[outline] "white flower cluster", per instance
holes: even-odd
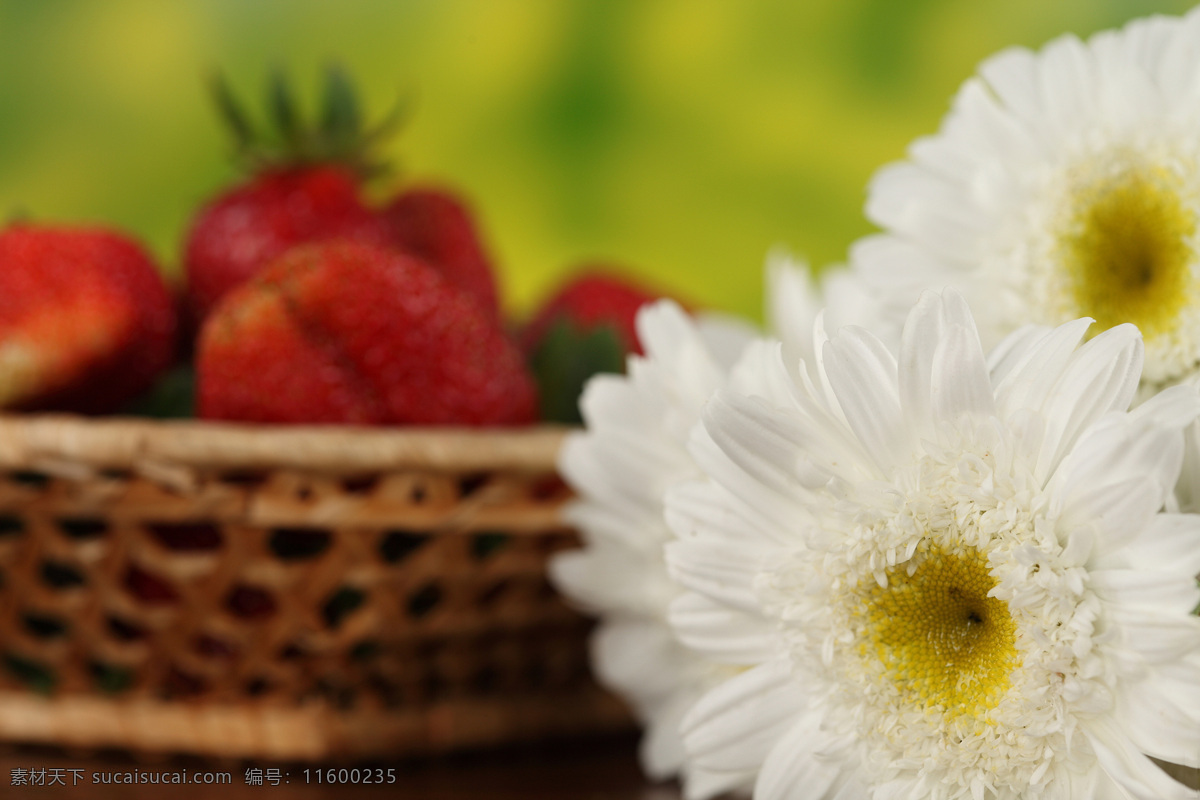
[[[769,271],[768,333],[758,337],[690,318],[668,300],[642,310],[637,323],[646,356],[630,358],[628,374],[593,380],[582,401],[586,430],[570,437],[559,466],[580,497],[569,511],[585,546],[554,561],[551,575],[564,593],[601,618],[592,654],[599,678],[627,699],[645,724],[642,760],[652,777],[680,776],[691,800],[735,792],[767,800],[1168,800],[1200,797],[1151,760],[1200,768],[1200,514],[1200,284],[1200,10],[1180,19],[1151,18],[1085,41],[1065,36],[1037,52],[1011,49],[987,61],[962,88],[939,134],[914,143],[908,162],[884,168],[872,183],[866,213],[885,231],[853,246],[849,268],[812,287],[801,268],[774,258]]]

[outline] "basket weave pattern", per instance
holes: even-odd
[[[152,423],[45,418],[0,418],[0,739],[289,759],[429,752],[628,724],[624,711],[588,679],[584,642],[589,625],[565,606],[545,581],[545,558],[576,541],[559,520],[558,508],[570,494],[553,473],[561,430],[510,432],[258,429],[197,423]]]

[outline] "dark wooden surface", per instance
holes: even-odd
[[[74,800],[138,800],[218,798],[225,800],[323,800],[332,798],[411,800],[681,800],[676,784],[654,784],[645,779],[637,765],[635,737],[619,737],[431,759],[362,766],[395,770],[396,783],[354,786],[317,783],[311,771],[306,784],[303,765],[257,764],[187,760],[140,762],[122,756],[70,755],[54,750],[31,748],[0,749],[0,795],[4,800],[70,798]],[[230,772],[231,782],[226,785],[124,785],[93,783],[93,773],[151,772],[196,771]],[[55,769],[67,785],[12,786],[13,770],[46,769],[47,782]],[[280,769],[280,786],[246,784],[246,769]]]

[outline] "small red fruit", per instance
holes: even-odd
[[[351,238],[383,244],[387,241],[386,225],[360,200],[358,179],[345,169],[334,165],[309,166],[266,170],[224,192],[203,207],[192,224],[185,246],[184,263],[189,295],[198,319],[203,319],[227,292],[249,279],[265,265],[295,245],[330,238]]]
[[[641,353],[642,349],[637,337],[635,321],[637,311],[642,305],[652,302],[662,296],[600,267],[591,267],[584,270],[559,289],[540,309],[522,332],[521,343],[527,353],[535,351],[557,321],[564,321],[579,331],[587,333],[603,326],[611,327],[624,351]]]
[[[266,422],[338,422],[368,424],[507,425],[532,422],[535,412],[535,390],[520,353],[488,313],[431,267],[408,255],[351,241],[332,241],[294,248],[224,300],[205,323],[199,342],[197,366],[199,414],[204,418]]]
[[[381,212],[395,246],[414,255],[437,269],[452,283],[471,296],[496,317],[500,316],[493,267],[483,248],[471,216],[464,203],[447,191],[430,188],[410,189],[395,197]]]
[[[101,229],[18,225],[0,232],[0,405],[7,407],[99,413],[116,409],[150,386],[156,376],[170,364],[175,347],[176,315],[172,299],[156,266],[142,247],[121,234]]]
[[[216,103],[237,144],[237,154],[250,176],[206,203],[192,222],[184,247],[184,267],[194,318],[201,322],[225,293],[249,279],[265,265],[298,244],[336,238],[357,239],[375,244],[388,243],[387,225],[360,197],[361,182],[383,168],[373,160],[371,151],[396,124],[393,116],[369,131],[362,129],[355,93],[346,75],[335,66],[327,69],[324,108],[318,123],[302,121],[288,81],[276,73],[269,85],[270,130],[256,130],[224,81],[218,78],[214,85]]]

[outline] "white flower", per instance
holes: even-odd
[[[647,729],[640,752],[645,770],[657,779],[682,773],[689,797],[706,797],[730,790],[750,788],[755,772],[713,774],[687,764],[677,728],[684,713],[702,692],[735,673],[741,664],[719,657],[701,656],[681,646],[666,620],[670,603],[681,591],[668,576],[661,548],[672,537],[663,519],[663,494],[670,485],[700,475],[685,446],[706,399],[727,380],[728,370],[753,336],[743,328],[707,316],[694,323],[674,303],[665,300],[638,313],[637,326],[646,357],[630,357],[627,376],[599,375],[588,384],[581,405],[587,431],[569,436],[559,459],[560,472],[579,495],[565,516],[581,532],[585,548],[560,555],[550,565],[551,578],[563,593],[602,620],[593,639],[593,664],[600,681],[628,700]],[[782,331],[798,357],[811,350],[811,325],[820,305],[806,267],[793,264],[785,254],[775,252],[768,261],[768,316],[771,322],[805,320],[803,327]],[[822,286],[847,319],[871,312],[862,294],[837,273],[831,273]]]
[[[707,693],[683,720],[684,742],[697,768],[716,773],[761,770],[754,790],[757,800],[897,800],[904,798],[1167,800],[1197,795],[1168,777],[1143,754],[1195,766],[1200,758],[1200,620],[1190,614],[1200,599],[1200,517],[1161,512],[1182,462],[1182,428],[1200,412],[1200,398],[1192,387],[1174,387],[1128,413],[1142,364],[1142,341],[1132,325],[1116,326],[1079,347],[1090,321],[1021,329],[985,360],[973,319],[959,294],[925,294],[905,324],[898,358],[867,332],[851,327],[819,345],[815,375],[787,368],[776,345],[756,344],[736,370],[740,385],[720,390],[706,406],[690,447],[706,478],[667,491],[667,520],[679,539],[667,546],[668,567],[687,592],[674,602],[671,619],[683,641],[712,657],[754,665]]]
[[[871,182],[866,214],[888,233],[866,239],[854,248],[853,259],[901,316],[924,288],[959,287],[975,312],[986,348],[1025,323],[1056,325],[1086,315],[1098,320],[1093,334],[1126,321],[1138,325],[1145,339],[1145,382],[1159,388],[1195,374],[1200,360],[1200,9],[1182,18],[1151,17],[1082,41],[1068,34],[1035,52],[1016,47],[989,58],[961,88],[938,134],[914,142],[907,162],[884,167]]]

